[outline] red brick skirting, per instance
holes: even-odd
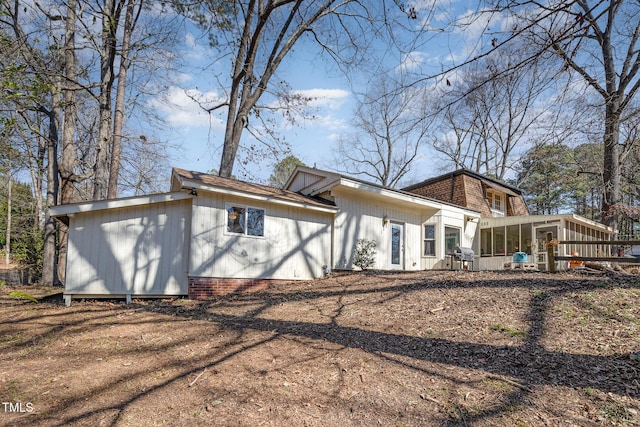
[[[260,291],[268,289],[270,284],[277,284],[286,282],[287,281],[272,279],[245,279],[227,278],[193,277],[189,276],[188,281],[189,286],[188,289],[189,298],[199,300],[206,299],[217,296],[222,296],[234,293],[250,292],[255,291]]]

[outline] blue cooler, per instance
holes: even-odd
[[[515,252],[513,255],[513,262],[522,263],[526,263],[527,261],[527,254],[524,252]]]

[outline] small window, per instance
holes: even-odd
[[[487,190],[487,201],[494,217],[498,216],[505,216],[506,196],[502,193],[497,192],[493,190]]]
[[[435,256],[435,225],[425,224],[424,227],[424,238],[423,243],[424,246],[423,251],[423,256]]]
[[[493,208],[497,211],[502,212],[504,211],[502,201],[502,195],[500,194],[494,193]]]
[[[227,214],[227,231],[231,233],[240,234],[251,236],[264,236],[264,221],[265,213],[264,209],[251,208],[234,206],[230,206],[226,208]]]

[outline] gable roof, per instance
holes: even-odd
[[[315,178],[312,182],[302,187],[297,191],[314,196],[319,195],[338,186],[367,192],[396,200],[401,202],[417,204],[434,208],[439,208],[444,205],[460,209],[474,215],[480,213],[477,210],[464,207],[455,204],[413,193],[402,189],[400,190],[337,173],[304,166],[297,166],[284,187],[289,189],[295,181],[297,174],[306,174]]]
[[[462,175],[466,175],[481,181],[483,183],[489,187],[503,192],[512,196],[521,196],[522,192],[520,189],[505,182],[462,168],[455,171],[421,181],[421,182],[405,187],[401,190],[412,192],[411,191],[446,179],[450,179],[456,176]]]
[[[330,201],[317,197],[310,197],[287,190],[277,188],[259,184],[251,183],[234,179],[221,177],[216,175],[186,170],[174,167],[172,171],[171,186],[172,191],[177,191],[183,189],[193,189],[225,194],[288,205],[303,208],[333,213],[337,211],[335,204]]]

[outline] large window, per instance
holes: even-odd
[[[529,255],[532,255],[533,249],[535,244],[532,239],[532,224],[521,224],[521,251],[525,252]]]
[[[492,256],[492,228],[481,229],[481,256]]]
[[[450,254],[454,252],[456,247],[460,245],[460,236],[461,232],[459,228],[445,227],[445,248],[446,254]]]
[[[264,209],[260,209],[240,206],[228,206],[226,210],[227,214],[227,231],[231,233],[252,236],[264,236],[264,223],[265,213]]]
[[[423,251],[423,256],[435,256],[435,225],[429,224],[425,224],[424,227]]]
[[[494,256],[496,255],[501,256],[505,255],[505,227],[494,227],[493,230],[493,252]]]
[[[510,225],[506,227],[507,241],[507,255],[512,255],[516,252],[520,252],[520,245],[519,241],[520,237],[519,225]]]

